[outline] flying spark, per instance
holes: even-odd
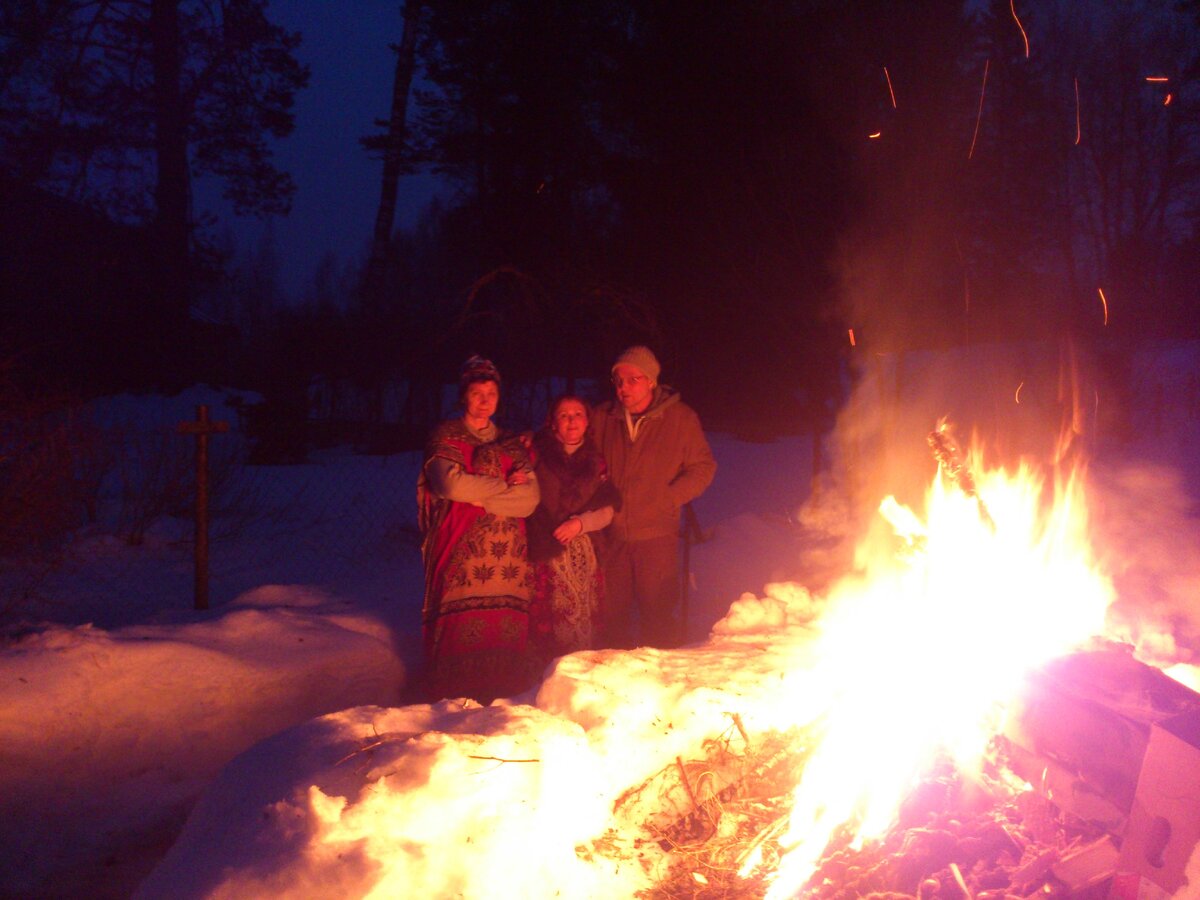
[[[1010,0],[1010,9],[1012,16],[1020,31],[1024,42],[1025,52],[1025,57],[1028,59],[1030,55],[1030,48],[1028,38],[1025,30],[1015,10],[1015,0]]]
[[[1144,79],[1149,83],[1165,83],[1169,82],[1169,77],[1165,76],[1148,76]]]
[[[1015,393],[1014,398],[1016,404],[1020,404],[1020,394],[1025,382],[1023,380],[1018,386]]]
[[[990,64],[990,57],[985,63],[985,67],[983,75],[977,120],[973,137],[968,155],[968,159],[972,158],[975,147],[980,125],[985,94],[988,72]]]
[[[898,108],[895,95],[888,71],[887,66],[883,66],[883,70],[887,84],[892,105],[894,109]]]
[[[851,347],[855,347],[856,345],[855,333],[853,328],[848,329],[849,342]]]
[[[881,137],[881,132],[877,131],[868,135],[869,139],[877,139]]]
[[[1102,303],[1103,313],[1103,325],[1107,327],[1108,321],[1108,305],[1103,289],[1098,287],[1099,296]]]
[[[1173,99],[1173,94],[1169,92],[1165,97],[1163,103],[1164,106],[1169,106]]]

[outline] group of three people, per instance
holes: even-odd
[[[674,613],[679,599],[678,534],[681,508],[708,488],[717,468],[697,415],[670,386],[659,383],[660,365],[650,349],[638,345],[623,352],[611,368],[615,397],[592,412],[581,397],[563,394],[552,403],[545,427],[532,437],[505,432],[493,422],[500,398],[501,376],[490,360],[472,356],[460,372],[459,395],[463,415],[438,425],[431,436],[417,485],[425,576],[423,621],[428,697],[470,697],[484,703],[530,688],[550,658],[581,649],[676,645],[681,635]]]

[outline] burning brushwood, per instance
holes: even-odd
[[[1127,872],[1138,872],[1131,856],[1151,858],[1142,848],[1155,838],[1154,828],[1125,826],[1124,809],[1134,803],[1133,783],[1138,781],[1145,819],[1171,819],[1171,835],[1155,844],[1166,867],[1141,873],[1149,886],[1182,864],[1194,839],[1187,787],[1168,811],[1147,779],[1158,772],[1164,784],[1187,781],[1174,768],[1189,771],[1193,757],[1176,735],[1200,738],[1200,697],[1114,647],[1103,649],[1077,653],[1050,663],[1036,674],[1013,710],[1007,734],[995,736],[979,772],[967,772],[943,755],[910,792],[888,833],[859,846],[849,829],[834,830],[810,877],[788,894],[816,900],[857,900],[864,897],[890,897],[908,900],[1005,900],[1018,897],[1095,898]],[[735,726],[706,744],[703,758],[680,757],[617,803],[617,813],[644,819],[644,845],[668,853],[658,885],[641,895],[648,900],[771,896],[772,875],[791,848],[785,826],[795,807],[789,787],[810,764],[799,748],[811,743],[811,733],[747,732],[739,718]],[[1142,733],[1162,726],[1164,762],[1150,764],[1155,738]],[[1076,785],[1070,790],[1054,773],[1072,771]]]
[[[981,520],[990,528],[995,529],[995,524],[983,500],[978,493],[974,477],[957,443],[954,439],[949,424],[943,419],[934,431],[930,433],[927,440],[940,467],[950,481],[967,496],[975,499]]]

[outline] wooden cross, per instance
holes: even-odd
[[[198,405],[197,410],[197,421],[182,422],[177,427],[178,433],[196,435],[195,566],[194,589],[194,609],[203,610],[208,609],[208,484],[207,480],[208,458],[208,439],[211,434],[228,432],[229,424],[223,421],[210,421],[208,405]]]

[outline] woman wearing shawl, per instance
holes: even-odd
[[[524,518],[532,513],[539,500],[538,484],[526,449],[519,437],[503,431],[492,420],[499,402],[500,374],[490,361],[474,355],[463,365],[458,391],[464,414],[439,425],[430,437],[418,483],[419,522],[423,535],[422,550],[426,574],[423,622],[428,684],[433,699],[467,696],[485,704],[498,697],[517,694],[533,684],[535,662],[528,651],[528,612],[534,577],[528,559]]]

